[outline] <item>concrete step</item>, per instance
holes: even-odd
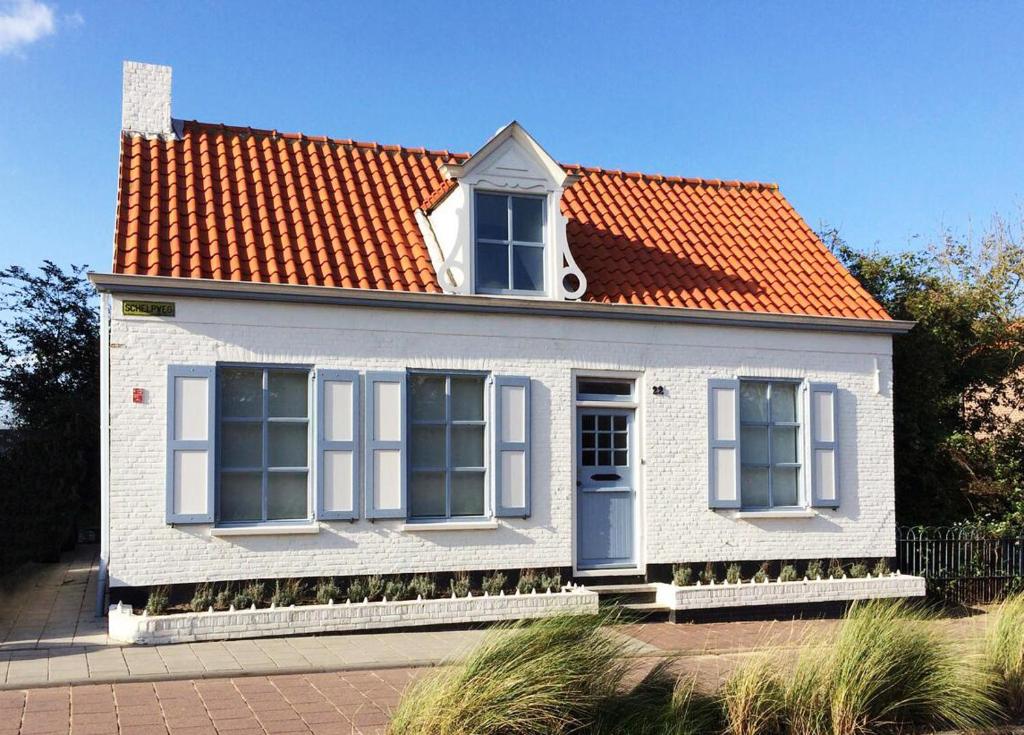
[[[622,606],[634,604],[649,604],[655,602],[657,588],[653,585],[645,583],[635,584],[611,584],[591,586],[590,590],[597,592],[600,604]]]

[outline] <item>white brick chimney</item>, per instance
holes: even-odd
[[[148,136],[168,136],[173,134],[171,118],[171,97],[172,67],[125,60],[123,66],[122,129]]]

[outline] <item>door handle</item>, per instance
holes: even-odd
[[[621,475],[617,473],[599,473],[591,475],[591,479],[599,481],[616,481],[621,479]]]

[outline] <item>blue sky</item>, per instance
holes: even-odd
[[[214,3],[78,2],[74,0],[0,0],[0,264],[33,265],[45,257],[109,271],[120,119],[120,64],[126,58],[174,66],[173,114],[178,117],[453,150],[475,150],[502,124],[515,117],[560,161],[669,174],[776,182],[813,227],[831,222],[853,245],[891,250],[922,247],[945,226],[961,233],[984,228],[996,212],[1019,221],[1024,194],[1024,56],[1020,48],[1024,3],[489,3]]]

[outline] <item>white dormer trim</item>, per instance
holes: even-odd
[[[415,215],[438,277],[439,284],[446,293],[474,294],[474,227],[473,206],[476,190],[518,195],[544,196],[546,201],[545,232],[544,291],[530,297],[560,300],[578,300],[586,290],[586,279],[569,252],[566,231],[567,222],[560,209],[560,201],[565,188],[575,183],[579,176],[568,173],[514,120],[501,129],[476,153],[462,163],[444,165],[441,173],[458,184],[429,214],[417,209]],[[566,287],[566,281],[570,277],[576,281],[574,289]]]

